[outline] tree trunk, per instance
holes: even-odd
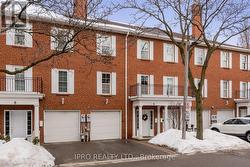
[[[200,92],[196,94],[196,115],[197,129],[196,138],[202,140],[203,140],[203,119],[202,114],[203,116],[202,111],[203,113],[202,102],[202,96]]]

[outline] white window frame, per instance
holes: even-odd
[[[144,40],[138,39],[137,42],[137,59],[146,60],[148,60],[153,61],[154,57],[154,42],[149,40]],[[142,47],[144,42],[147,42],[149,44],[148,53],[148,57],[144,58],[146,57],[142,57]]]
[[[163,46],[163,61],[166,62],[174,63],[178,63],[178,51],[179,51],[177,46],[173,44],[168,43],[164,43]],[[171,49],[171,53],[170,51]]]
[[[207,50],[208,49],[202,48],[195,48],[194,64],[199,66],[203,66],[204,63],[206,58]]]
[[[163,95],[170,96],[178,96],[178,77],[176,76],[164,76],[163,79]],[[168,84],[169,86],[168,81],[170,79],[173,81],[172,90],[169,90]],[[168,92],[173,92],[169,94]]]
[[[116,55],[116,37],[115,35],[101,34],[96,34],[96,51],[98,55],[105,56],[111,56],[115,57]],[[104,52],[103,46],[104,47],[109,48],[109,52]],[[107,38],[110,42],[110,43],[106,45]]]
[[[102,86],[102,94],[105,95],[111,95],[112,93],[112,73],[108,72],[102,72],[102,84],[101,82]],[[103,75],[105,74],[110,76],[110,80],[109,83],[103,83]],[[108,93],[104,93],[103,88],[104,85],[109,85],[109,92]]]
[[[51,69],[51,89],[52,94],[74,94],[74,70],[70,69],[71,70],[67,69],[58,69],[55,68]],[[59,71],[67,72],[67,92],[60,92],[59,89]]]
[[[97,91],[97,95],[111,96],[115,96],[116,94],[116,72],[107,72],[97,71],[96,85]],[[102,74],[110,74],[110,93],[103,93],[103,88],[102,90],[103,86],[102,79]]]
[[[231,69],[232,67],[232,53],[227,51],[221,51],[220,58],[220,67],[222,68],[226,68]]]
[[[202,96],[203,98],[207,98],[208,96],[208,86],[207,79],[204,79],[204,83],[202,87]],[[194,81],[196,88],[198,88],[198,84],[200,83],[200,79],[199,78],[195,78]]]
[[[232,81],[230,80],[221,80],[220,83],[220,90],[221,98],[232,98]],[[226,86],[226,90],[225,88],[225,84],[227,84]]]
[[[72,39],[70,38],[73,38],[74,32],[74,30],[69,29],[65,29],[56,27],[52,27],[51,30],[51,50],[63,51],[62,50],[64,49],[59,47],[59,41],[56,37],[59,33],[66,34],[64,35],[63,36],[65,42],[69,42],[66,47],[65,49],[67,50],[68,48],[70,52],[74,51],[72,49],[74,45],[74,41],[70,42],[68,41]],[[62,44],[65,45],[65,44],[66,43]]]
[[[248,88],[249,90],[248,84],[249,86],[248,82],[244,82],[240,81],[240,98],[247,98],[248,96],[248,90],[249,92]],[[244,86],[242,85],[245,85],[245,91],[244,88],[243,89]]]
[[[250,70],[250,55],[240,54],[240,70]],[[245,63],[244,61],[245,59]]]

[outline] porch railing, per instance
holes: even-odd
[[[43,93],[43,82],[41,77],[34,77],[30,78],[24,77],[26,78],[18,77],[12,76],[14,77],[0,77],[0,91],[3,92],[16,92],[33,93],[31,92],[39,93]]]
[[[250,99],[250,89],[246,89],[248,90],[236,90],[235,97],[237,99]]]
[[[130,96],[137,96],[154,95],[167,96],[171,97],[178,96],[183,96],[184,94],[184,86],[168,85],[153,84],[145,85],[141,84],[138,84],[130,86]],[[194,94],[190,87],[188,89],[188,96],[194,97]]]

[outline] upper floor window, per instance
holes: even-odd
[[[12,27],[6,31],[6,45],[18,46],[27,47],[32,47],[33,43],[32,34],[32,24],[28,23],[27,23],[18,22],[14,24],[13,27]],[[6,21],[6,23],[11,25],[11,21]]]
[[[240,98],[247,98],[248,96],[248,91],[249,87],[248,89],[248,83],[246,82],[240,82]]]
[[[154,93],[154,76],[152,75],[141,74],[137,74],[137,93],[140,95],[153,95]]]
[[[96,40],[97,52],[99,55],[110,56],[116,56],[116,36],[106,35],[101,34],[97,34],[96,36]]]
[[[25,76],[24,72],[20,73],[19,73],[15,75],[15,90],[18,91],[25,91]],[[15,68],[15,70],[19,70],[21,68]]]
[[[202,87],[202,97],[205,97],[205,99],[208,95],[208,88],[207,79],[204,79],[204,83]],[[194,82],[197,89],[198,87],[199,82],[200,84],[200,79],[196,78],[195,77]]]
[[[231,52],[221,51],[220,60],[220,64],[221,68],[232,68],[232,53]]]
[[[169,96],[178,96],[178,77],[176,77],[164,76],[163,79],[163,94]]]
[[[97,74],[97,94],[100,95],[116,95],[116,73],[114,72],[102,72],[98,71]]]
[[[51,49],[54,50],[61,51],[63,50],[68,51],[72,51],[74,44],[74,42],[72,40],[74,32],[73,30],[59,28],[53,27],[51,31]]]
[[[52,82],[51,87],[52,85],[52,93],[57,94],[74,94],[74,70],[58,69],[52,69],[51,74],[51,78]]]
[[[195,59],[194,62],[195,65],[203,65],[205,61],[207,52],[207,49],[201,48],[195,48],[194,59]]]
[[[163,54],[164,62],[169,62],[178,63],[178,47],[172,44],[168,44],[166,43],[162,46],[164,47],[163,50]]]
[[[240,69],[243,70],[250,70],[250,56],[242,54],[240,56]]]
[[[137,57],[138,59],[149,60],[153,60],[153,52],[154,48],[153,44],[154,45],[153,41],[143,40],[138,39],[137,42]]]
[[[220,83],[220,92],[221,98],[232,98],[232,81],[228,80],[221,80]]]

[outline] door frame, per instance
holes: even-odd
[[[12,124],[12,120],[11,122],[12,115],[11,113],[14,112],[21,112],[21,111],[25,112],[25,130],[26,138],[29,137],[31,137],[32,136],[32,131],[31,133],[29,136],[27,133],[27,112],[30,111],[31,113],[31,124],[32,130],[33,132],[33,111],[31,110],[4,110],[4,134],[6,137],[6,124],[5,126],[6,118],[5,116],[7,111],[8,112],[10,113],[9,116],[9,120],[10,118],[9,123],[9,128],[10,126],[9,133],[9,137],[12,138],[12,129],[11,131]]]
[[[154,109],[144,109],[142,110],[143,113],[144,111],[149,111],[149,112],[152,112],[152,118],[149,119],[152,119],[152,129],[150,129],[150,133],[149,136],[154,136],[154,129],[155,127],[154,127],[154,118],[155,118],[154,113],[155,110]],[[142,127],[143,128],[143,126]],[[142,115],[143,115],[143,114]],[[142,119],[142,118],[141,118]],[[150,121],[151,121],[151,120]],[[150,122],[151,123],[151,122]],[[151,126],[151,125],[150,126]],[[143,134],[142,135],[143,135]]]
[[[91,110],[90,115],[90,137],[91,135],[91,127],[92,117],[91,116],[92,112],[119,112],[119,119],[120,119],[119,123],[120,129],[119,127],[120,132],[119,137],[120,135],[119,139],[122,139],[122,120],[123,122],[122,117],[122,110],[118,109],[117,110],[113,109],[109,110],[105,109],[106,110]]]
[[[52,142],[46,142],[45,138],[47,137],[45,137],[46,127],[45,129],[46,125],[46,119],[45,121],[46,116],[46,112],[62,112],[60,113],[69,112],[78,112],[78,118],[79,118],[78,122],[79,120],[78,125],[79,129],[79,133],[81,136],[81,121],[80,122],[81,116],[81,110],[44,110],[43,113],[43,124],[44,138],[43,136],[44,140],[44,143],[54,143]],[[80,137],[81,137],[80,135],[79,137],[79,142],[81,138]]]

